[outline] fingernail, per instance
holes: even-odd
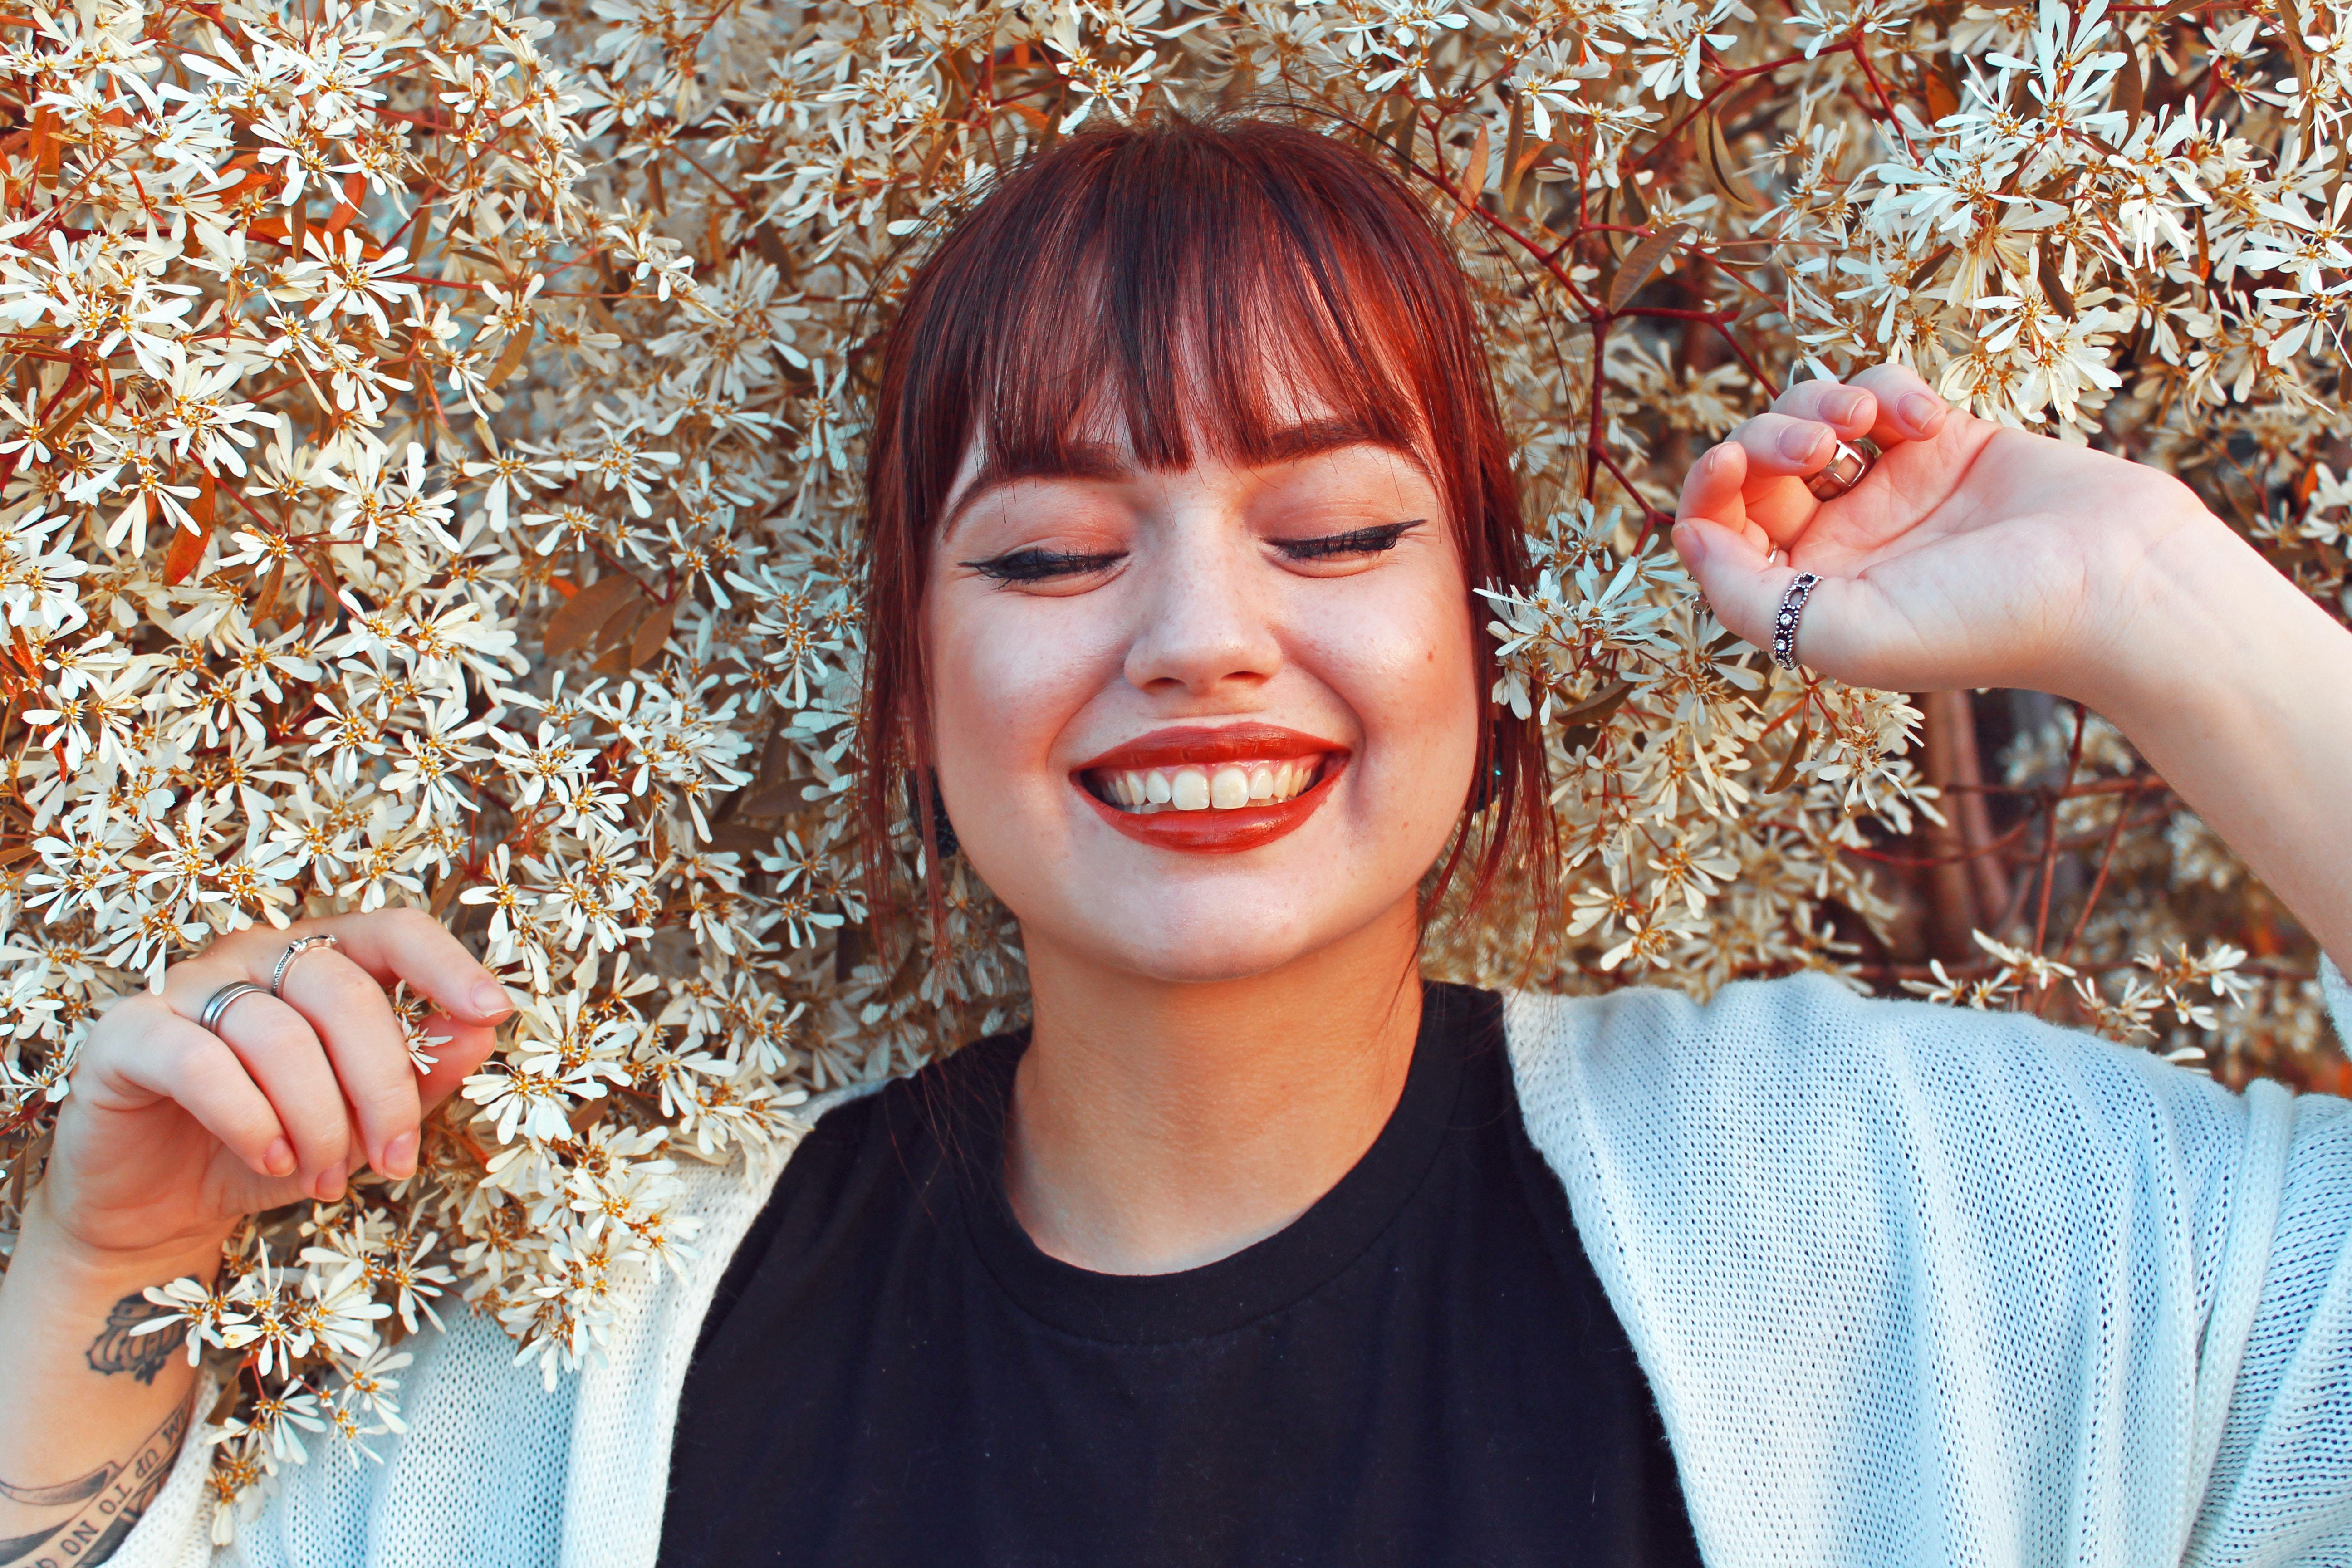
[[[1948,407],[1942,401],[1925,393],[1914,393],[1904,396],[1898,407],[1905,424],[1923,433],[1932,432],[1940,423]]]
[[[1673,542],[1687,567],[1696,570],[1705,558],[1706,543],[1702,531],[1689,522],[1676,522],[1672,531]]]
[[[516,1010],[516,1005],[505,987],[493,981],[485,980],[477,984],[472,994],[473,1004],[478,1015],[487,1019],[501,1018]]]
[[[264,1165],[269,1175],[282,1177],[293,1173],[297,1164],[295,1153],[287,1139],[281,1137],[275,1140],[265,1152]]]
[[[1831,417],[1841,422],[1849,422],[1860,416],[1870,399],[1870,395],[1861,390],[1847,390],[1824,396],[1823,406]]]
[[[409,1131],[397,1135],[385,1145],[380,1163],[385,1174],[395,1179],[404,1178],[414,1173],[418,1140],[416,1132]]]
[[[1780,452],[1790,460],[1801,462],[1810,460],[1819,453],[1830,433],[1816,424],[1793,427],[1784,432],[1779,442]]]
[[[331,1201],[342,1194],[349,1162],[345,1161],[331,1166],[321,1172],[314,1187],[315,1195],[321,1201]]]

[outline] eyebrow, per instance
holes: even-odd
[[[1101,441],[1064,443],[1059,450],[989,458],[938,529],[943,540],[957,525],[964,512],[989,491],[1029,479],[1071,479],[1111,483],[1133,479],[1139,471],[1121,448]],[[1271,429],[1241,460],[1248,468],[1276,467],[1355,446],[1371,445],[1396,452],[1423,468],[1420,455],[1362,420],[1324,417]]]

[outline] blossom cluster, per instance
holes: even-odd
[[[364,1463],[401,1424],[398,1340],[455,1310],[491,1313],[552,1383],[610,1332],[624,1276],[693,1255],[677,1180],[687,1161],[760,1167],[798,1134],[809,1094],[898,1070],[1021,1016],[1018,932],[960,857],[940,867],[944,919],[882,942],[865,867],[922,874],[917,835],[866,845],[854,805],[863,636],[856,478],[876,334],[927,237],[1023,154],[1087,124],[1169,110],[1293,116],[1394,161],[1458,240],[1487,321],[1528,500],[1536,582],[1481,588],[1505,673],[1494,695],[1547,733],[1561,853],[1467,920],[1438,912],[1430,963],[1458,977],[1572,989],[1825,971],[1860,988],[2044,1011],[2235,1071],[2311,1060],[2321,1034],[2308,942],[2110,729],[2059,709],[2021,726],[1998,773],[1954,774],[1910,700],[1782,673],[1711,619],[1660,527],[1686,462],[1799,375],[1905,360],[1983,416],[2116,449],[2176,472],[2319,602],[2342,609],[2352,516],[2341,329],[2352,273],[2352,4],[2338,0],[2178,5],[1798,0],[1769,17],[1741,0],[835,0],[806,6],[740,0],[33,1],[0,29],[0,1233],[10,1229],[92,1019],[224,931],[338,911],[415,905],[446,921],[528,1000],[490,1060],[430,1122],[420,1173],[241,1226],[217,1280],[161,1289],[153,1330],[234,1363],[213,1462],[223,1538],[270,1475],[322,1443]],[[1969,956],[1916,941],[1925,883],[1948,842],[1983,864]],[[404,997],[420,1065],[436,1043]],[[1980,796],[2015,818],[1989,837]]]

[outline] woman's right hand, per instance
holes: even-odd
[[[395,1178],[415,1170],[421,1118],[475,1071],[493,1048],[493,1026],[514,1010],[502,987],[444,927],[420,910],[387,910],[233,932],[167,972],[162,994],[143,992],[119,1000],[92,1028],[73,1068],[42,1189],[50,1219],[77,1247],[95,1256],[196,1255],[222,1241],[240,1216],[308,1197],[334,1199],[362,1163]],[[249,994],[229,1006],[211,1032],[196,1023],[208,997],[239,979],[265,986],[290,942],[312,934],[333,934],[339,946],[308,949],[287,968],[281,998]],[[428,1073],[418,1076],[387,990],[397,980],[435,1005],[425,1033],[446,1037]]]

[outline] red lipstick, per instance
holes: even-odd
[[[1228,726],[1177,726],[1156,730],[1080,764],[1076,772],[1203,765],[1247,760],[1280,761],[1346,750],[1336,743],[1279,726],[1251,723]]]
[[[1302,826],[1331,795],[1333,784],[1348,765],[1351,753],[1337,743],[1295,731],[1262,723],[1213,727],[1182,726],[1160,729],[1098,755],[1071,772],[1071,783],[1109,825],[1134,840],[1160,848],[1191,853],[1235,853],[1268,844]],[[1289,800],[1223,809],[1126,811],[1098,797],[1083,781],[1087,772],[1153,769],[1250,761],[1282,762],[1304,757],[1324,758],[1314,784]]]

